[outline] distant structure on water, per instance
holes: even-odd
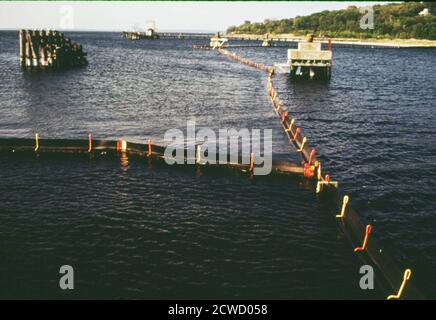
[[[123,32],[123,37],[131,40],[150,39],[159,39],[159,35],[156,33],[155,22],[156,21],[147,21],[145,30],[139,30],[127,31]],[[134,27],[134,29],[138,29],[136,28]]]
[[[276,67],[283,72],[289,72],[292,79],[308,79],[312,80],[316,79],[321,80],[329,80],[331,77],[332,55],[331,46],[331,42],[329,39],[329,46],[328,50],[321,50],[321,43],[319,42],[313,43],[313,35],[309,34],[307,38],[306,42],[298,42],[298,50],[292,49],[288,49],[288,59],[286,64],[276,64]]]
[[[154,30],[150,29],[144,32],[134,31],[126,32],[128,31],[123,32],[123,37],[131,40],[150,39],[159,39],[159,35],[154,32]]]
[[[263,39],[262,46],[264,47],[268,47],[272,46],[272,39],[269,38],[269,34],[267,32],[264,36],[264,41]]]
[[[222,48],[225,47],[228,41],[228,39],[227,38],[223,38],[221,37],[219,32],[217,32],[214,36],[210,38],[210,44],[209,44],[212,49]]]

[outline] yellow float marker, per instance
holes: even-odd
[[[196,163],[200,163],[201,159],[201,146],[199,145],[197,145],[196,159]]]
[[[293,125],[295,121],[295,120],[296,119],[292,118],[290,123],[287,129],[285,129],[286,132],[290,132]]]
[[[35,151],[36,153],[39,149],[39,137],[38,133],[35,133]]]
[[[299,150],[296,151],[301,152],[302,152],[305,144],[307,142],[307,138],[305,136],[302,141],[302,143]]]
[[[335,216],[338,218],[343,218],[345,214],[346,207],[349,201],[349,196],[347,195],[346,194],[343,198],[343,202],[341,212],[341,213]]]
[[[406,269],[404,273],[403,280],[398,292],[396,295],[389,295],[387,298],[387,300],[391,300],[400,299],[403,291],[405,287],[407,281],[410,279],[412,271],[410,269]]]

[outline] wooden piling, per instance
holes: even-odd
[[[26,63],[25,56],[25,32],[24,30],[20,30],[19,33],[19,50],[20,66],[23,67],[25,66],[25,61]]]
[[[40,34],[38,30],[35,30],[33,31],[32,44],[34,54],[33,61],[33,65],[34,67],[38,67],[39,66],[40,54],[39,56],[40,50],[39,51],[40,43]]]
[[[24,35],[25,39],[25,67],[30,68],[31,66],[31,57],[30,48],[30,44],[28,40],[28,35],[26,30]]]

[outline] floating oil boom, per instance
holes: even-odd
[[[6,138],[0,139],[0,152],[9,152],[16,153],[20,152],[27,153],[47,154],[51,153],[56,154],[68,153],[73,154],[88,154],[95,157],[119,155],[119,153],[125,153],[126,155],[144,157],[151,159],[164,160],[168,157],[165,153],[166,146],[154,144],[151,139],[147,139],[147,144],[131,143],[120,138],[116,141],[106,140],[95,140],[90,133],[87,140],[57,139],[41,139],[39,134],[35,134],[35,139],[15,138]],[[232,156],[228,153],[224,162],[218,161],[214,165],[202,160],[200,155],[202,148],[202,144],[196,145],[195,159],[189,159],[188,147],[182,148],[183,154],[183,162],[189,164],[189,160],[196,165],[202,165],[203,169],[222,167],[232,169],[251,174],[258,165],[254,163],[254,156],[252,152],[250,155],[250,163],[244,164],[242,160],[242,156],[240,153],[236,162],[232,162]],[[302,177],[304,173],[303,168],[298,164],[287,161],[272,160],[272,173],[289,175],[298,177]],[[218,154],[218,158],[222,157]]]
[[[303,164],[303,176],[317,180],[316,193],[324,198],[338,210],[335,216],[343,233],[347,236],[354,248],[354,253],[366,264],[372,265],[381,276],[376,278],[382,290],[386,293],[392,293],[387,296],[387,300],[398,299],[424,299],[423,295],[415,286],[411,280],[412,270],[408,268],[402,270],[380,246],[378,242],[371,234],[374,227],[368,223],[365,227],[357,213],[349,204],[349,195],[342,196],[338,190],[338,182],[330,180],[330,175],[323,175],[321,171],[321,163],[316,156],[316,150],[310,146],[307,137],[302,134],[300,129],[296,124],[295,118],[290,118],[273,85],[273,78],[276,73],[277,67],[270,67],[241,57],[224,49],[219,49],[218,52],[238,62],[268,73],[268,82],[267,89],[275,112],[278,116],[282,127],[290,142],[301,155]]]

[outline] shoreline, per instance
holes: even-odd
[[[390,39],[386,38],[382,39],[370,39],[348,38],[332,38],[332,44],[342,44],[383,47],[402,48],[436,48],[436,40],[416,39]],[[299,36],[292,34],[269,34],[269,38],[273,41],[297,41],[295,42],[305,41],[306,36]],[[263,34],[239,34],[232,33],[228,34],[224,34],[221,36],[231,39],[238,39],[243,38],[247,40],[257,40],[261,41],[265,38]],[[328,38],[323,38],[315,37],[314,42],[328,43]]]

